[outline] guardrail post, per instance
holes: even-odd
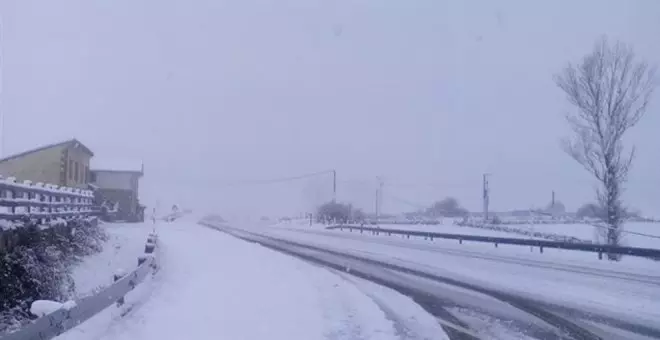
[[[113,276],[113,282],[116,282],[120,280],[124,276],[124,272],[122,270],[118,270]],[[123,296],[117,300],[116,303],[117,307],[121,306],[123,305],[125,301]]]

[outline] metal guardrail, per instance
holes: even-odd
[[[526,246],[538,247],[542,254],[544,248],[562,249],[597,253],[600,260],[603,254],[612,254],[633,256],[650,258],[660,260],[660,249],[616,246],[610,245],[578,243],[516,238],[495,237],[474,235],[454,234],[434,232],[402,230],[398,229],[350,226],[341,225],[326,227],[326,229],[348,229],[349,231],[370,232],[376,235],[382,233],[390,235],[402,235],[408,237],[413,236],[433,240],[434,238],[458,240],[460,244],[465,241],[492,243],[497,247],[500,244]]]
[[[21,183],[16,182],[15,178],[11,177],[5,179],[0,176],[0,207],[4,207],[4,211],[0,211],[0,219],[13,221],[23,219],[26,217],[47,219],[61,217],[84,216],[92,214],[93,199],[94,197],[92,191],[75,188],[58,186],[50,184],[38,183],[33,184],[31,181],[25,181]],[[24,208],[20,212],[18,208]]]
[[[120,278],[111,285],[94,295],[76,301],[76,306],[70,309],[63,308],[39,318],[15,332],[0,336],[0,340],[49,340],[77,326],[100,312],[114,303],[122,303],[125,295],[137,286],[141,282],[156,268],[156,260],[153,255],[157,242],[157,236],[152,233],[147,240],[145,247],[145,255],[138,257],[138,268]]]

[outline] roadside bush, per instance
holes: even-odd
[[[42,229],[34,224],[28,225],[14,232],[18,232],[18,241],[11,251],[0,256],[0,334],[9,331],[30,319],[29,309],[32,302],[39,299],[64,301],[72,297],[75,292],[75,284],[71,274],[72,267],[80,261],[82,257],[101,251],[107,236],[97,223],[87,221],[82,224],[67,226],[59,226],[46,229]]]

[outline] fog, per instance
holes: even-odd
[[[337,198],[372,211],[378,175],[384,180],[384,212],[401,212],[453,195],[470,210],[481,210],[481,175],[490,172],[492,210],[521,209],[546,206],[553,190],[570,211],[593,198],[595,184],[589,174],[560,149],[560,139],[570,133],[563,114],[572,109],[551,78],[568,62],[580,59],[601,35],[632,44],[640,57],[660,65],[660,2],[651,0],[590,1],[349,0],[214,0],[176,1],[170,0],[58,1],[0,0],[2,79],[0,112],[3,116],[2,143],[3,156],[74,137],[94,151],[96,158],[143,160],[145,169],[139,197],[149,207],[175,204],[233,216],[243,214],[283,215],[303,212],[332,197],[332,174],[297,180],[264,183],[258,181],[291,177],[327,170],[337,171]],[[660,93],[656,94],[646,116],[626,137],[627,145],[636,144],[637,154],[624,197],[627,204],[649,214],[660,215],[659,157]]]

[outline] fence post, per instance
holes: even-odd
[[[463,241],[460,237],[459,239],[459,244],[462,244],[463,242]]]
[[[494,242],[495,248],[498,248],[498,243],[496,242],[495,244]]]
[[[543,253],[543,246],[540,246],[540,253]]]
[[[598,255],[599,260],[602,260],[602,252],[603,251],[599,250]]]
[[[16,194],[15,190],[12,189],[8,191],[10,193],[11,197],[9,198],[14,199],[16,198]],[[13,204],[10,209],[11,213],[14,214],[15,214],[15,207]]]

